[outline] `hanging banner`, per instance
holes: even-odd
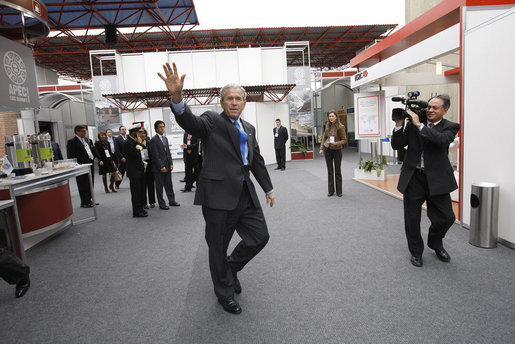
[[[314,119],[312,111],[312,97],[310,67],[288,67],[288,83],[297,85],[291,91],[288,96],[288,102],[290,112],[291,160],[306,159],[314,159],[313,151],[314,147],[313,132],[313,124]]]
[[[32,108],[37,108],[40,106],[37,86],[34,60],[32,50],[16,42],[10,40],[4,37],[0,36],[0,56],[2,60],[2,66],[0,72],[0,104],[4,106],[17,109]]]
[[[116,75],[106,75],[104,76],[93,76],[93,89],[97,126],[99,131],[104,130],[111,129],[115,134],[118,133],[119,127],[121,125],[119,108],[114,105],[101,95],[104,94],[111,94],[118,93],[118,80]]]

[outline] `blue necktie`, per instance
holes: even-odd
[[[246,159],[245,158],[245,153],[247,140],[248,136],[246,132],[241,128],[238,122],[238,120],[237,119],[234,123],[239,132],[239,136],[240,148],[241,155],[243,164],[245,164]]]

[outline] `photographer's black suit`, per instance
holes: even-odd
[[[247,133],[248,165],[243,166],[240,150],[239,131],[226,114],[209,111],[196,117],[186,105],[184,114],[175,114],[176,121],[185,131],[202,139],[204,163],[197,185],[194,204],[201,205],[206,225],[206,239],[209,249],[210,269],[216,295],[221,300],[234,296],[235,282],[233,274],[241,270],[268,242],[269,236],[267,227],[254,185],[250,177],[251,171],[264,192],[272,191],[273,187],[255,136],[255,127],[242,119],[243,130]],[[235,229],[242,239],[229,257],[226,256],[229,243]]]
[[[420,232],[421,207],[423,203],[427,201],[427,214],[431,222],[428,237],[428,246],[433,249],[443,249],[442,239],[455,220],[450,193],[458,187],[454,176],[454,172],[448,157],[448,147],[453,141],[460,128],[459,124],[442,119],[433,129],[425,124],[421,131],[409,121],[402,129],[393,132],[391,144],[393,149],[399,150],[408,146],[402,167],[397,189],[403,194],[405,228],[409,250],[413,256],[421,257],[424,248],[424,244]],[[423,153],[424,170],[417,168],[420,162]]]

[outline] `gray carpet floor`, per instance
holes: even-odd
[[[358,161],[356,151],[345,150],[343,163],[344,193],[343,198],[327,197],[325,161],[318,157],[312,161],[288,162],[286,171],[274,171],[275,164],[269,167],[275,190],[276,206],[264,209],[271,237],[269,245],[238,275],[244,290],[237,298],[244,311],[239,316],[226,313],[216,301],[210,279],[201,208],[192,205],[194,193],[180,193],[182,173],[173,174],[176,197],[181,206],[170,210],[150,209],[148,218],[131,218],[129,183],[125,179],[118,194],[103,194],[100,179],[96,176],[96,192],[99,217],[96,221],[72,227],[26,252],[31,269],[32,287],[22,299],[14,299],[14,286],[0,283],[0,343],[511,343],[515,342],[515,251],[501,245],[494,249],[481,249],[468,244],[468,231],[457,224],[451,228],[444,243],[452,258],[450,263],[441,263],[431,249],[424,250],[424,268],[412,267],[404,235],[402,203],[398,200],[353,181],[352,172]],[[427,235],[429,223],[424,211],[422,220],[423,236]],[[75,206],[79,204],[73,180],[71,186]],[[78,208],[75,217],[87,216],[86,210]],[[236,234],[232,246],[238,241]]]

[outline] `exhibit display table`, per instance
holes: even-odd
[[[72,218],[73,210],[69,184],[69,179],[84,174],[88,174],[91,182],[91,164],[83,164],[38,175],[31,174],[21,177],[0,179],[0,200],[13,200],[15,226],[11,226],[11,233],[13,242],[20,250],[16,253],[25,261],[25,250],[44,240],[71,225],[95,220],[97,216],[94,195],[93,199],[93,216],[74,221]]]

